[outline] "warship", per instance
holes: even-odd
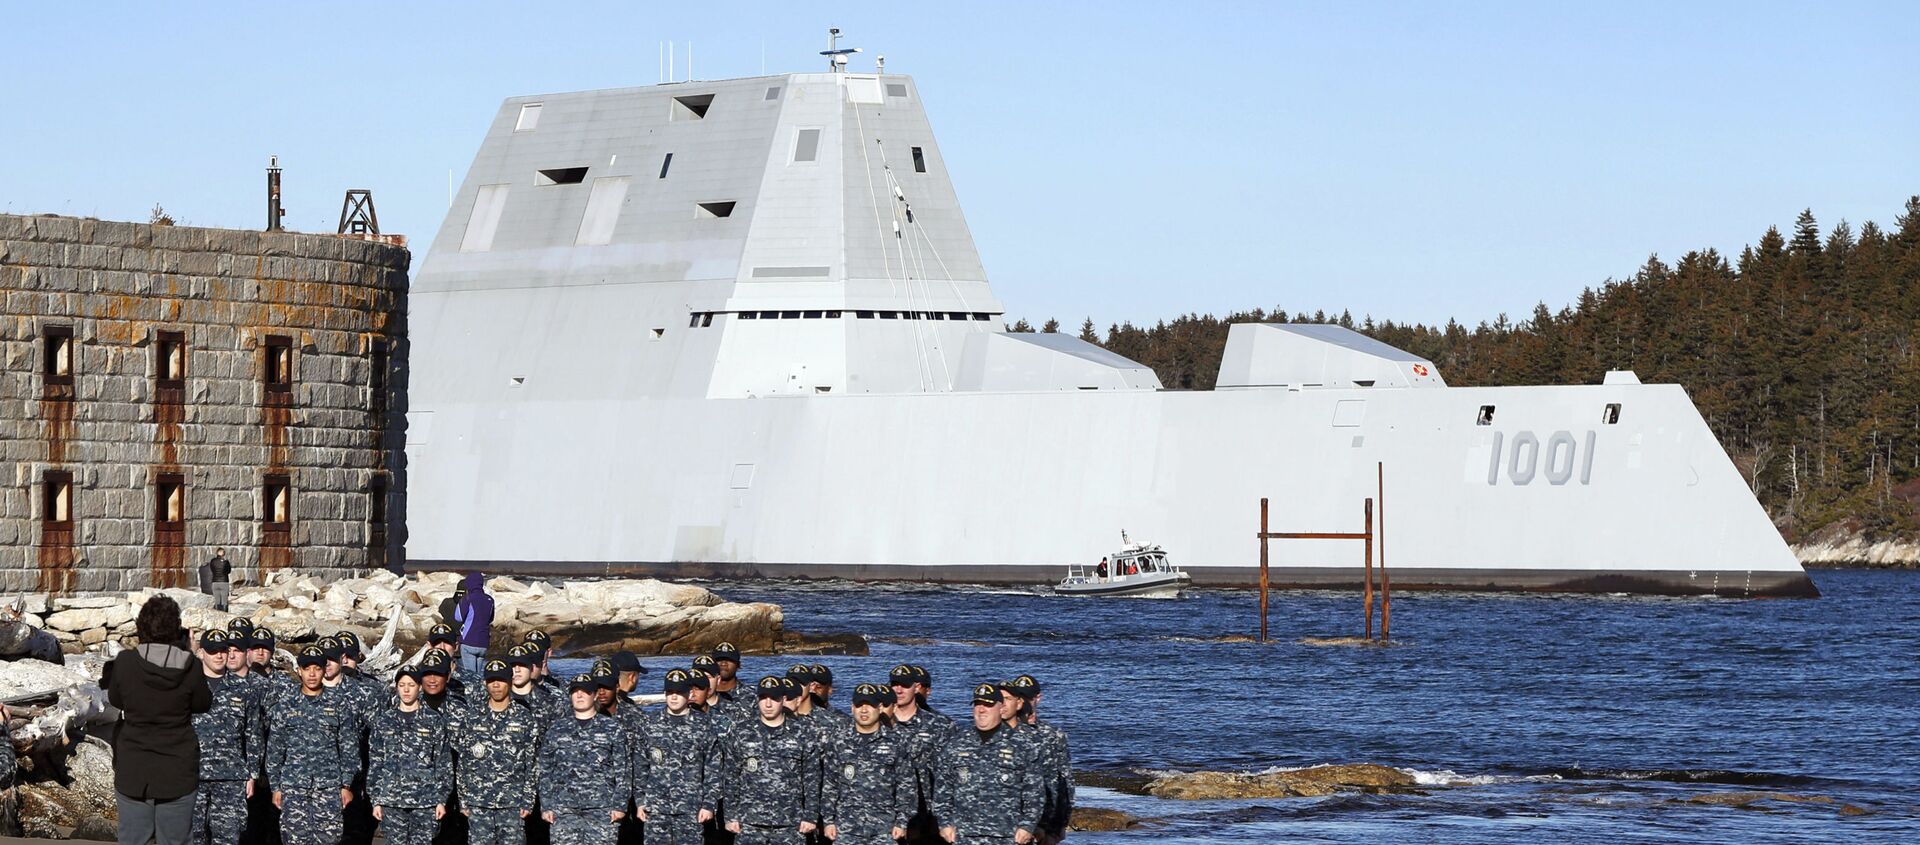
[[[1122,528],[1178,554],[1196,586],[1249,586],[1259,579],[1260,503],[1269,499],[1274,531],[1380,533],[1396,588],[1811,596],[1815,588],[1680,385],[1643,384],[1630,372],[1595,373],[1596,385],[1449,387],[1434,363],[1335,325],[1234,324],[1214,390],[1166,390],[1149,367],[1068,335],[1008,332],[913,77],[853,71],[837,49],[826,71],[507,98],[499,109],[411,287],[406,493],[408,567],[548,574],[1045,584],[1099,557]],[[1365,562],[1356,543],[1309,539],[1271,544],[1269,578],[1280,587],[1359,587]]]

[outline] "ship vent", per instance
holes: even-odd
[[[731,201],[717,201],[715,202],[702,202],[697,204],[696,216],[700,218],[723,218],[730,217],[737,202]]]
[[[714,98],[714,94],[705,94],[674,97],[671,115],[672,120],[701,120],[706,116]]]
[[[539,169],[536,181],[540,185],[578,184],[584,181],[589,168],[585,167],[568,167],[568,168]]]

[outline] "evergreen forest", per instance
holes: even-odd
[[[1654,255],[1629,278],[1608,280],[1556,311],[1541,303],[1522,321],[1502,315],[1469,328],[1453,320],[1442,326],[1398,323],[1340,313],[1256,309],[1222,316],[1191,314],[1145,326],[1119,323],[1100,333],[1089,319],[1081,324],[1079,336],[1153,368],[1167,389],[1212,389],[1231,322],[1325,322],[1347,326],[1436,362],[1449,385],[1595,384],[1611,369],[1634,370],[1644,382],[1683,385],[1785,536],[1792,541],[1826,529],[1875,537],[1920,537],[1920,272],[1920,195],[1909,199],[1890,231],[1867,221],[1856,230],[1844,220],[1823,232],[1811,210],[1802,212],[1787,235],[1772,227],[1732,259],[1711,248],[1690,252],[1670,264]],[[1060,331],[1059,321],[1049,319],[1039,330]],[[1035,331],[1024,319],[1008,329]]]

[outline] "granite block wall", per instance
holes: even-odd
[[[409,254],[400,239],[175,227],[52,216],[0,215],[0,516],[0,592],[27,590],[64,593],[194,585],[196,568],[222,546],[245,581],[288,566],[328,580],[399,562],[404,520],[405,305]]]

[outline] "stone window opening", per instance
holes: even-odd
[[[389,481],[385,475],[374,477],[370,482],[369,488],[368,519],[369,525],[382,530],[387,524]]]
[[[291,523],[291,486],[289,476],[282,474],[269,474],[263,479],[262,494],[262,520],[267,526],[284,528]]]
[[[383,413],[388,409],[389,397],[390,344],[386,338],[375,338],[370,345],[370,372],[369,376],[370,406],[375,413]]]
[[[47,385],[73,385],[74,357],[73,329],[70,325],[47,326],[42,329],[43,345],[43,376]]]
[[[185,486],[183,475],[164,474],[157,477],[154,488],[154,521],[162,527],[178,529],[184,524],[186,514],[184,498]]]
[[[161,390],[183,390],[185,385],[187,348],[184,333],[175,331],[157,332],[154,346],[156,387]]]
[[[262,378],[264,386],[269,393],[291,393],[293,357],[291,339],[286,336],[268,336],[263,343],[263,369]]]
[[[46,470],[42,475],[43,497],[42,520],[44,526],[56,529],[72,529],[72,472],[61,470]]]

